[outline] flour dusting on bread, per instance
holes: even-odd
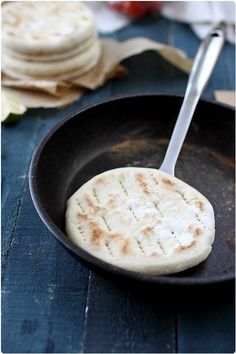
[[[196,190],[178,179],[156,169],[129,167],[131,168],[119,168],[105,172],[93,178],[81,187],[67,202],[66,221],[66,231],[69,238],[75,243],[91,254],[105,261],[129,270],[155,274],[166,274],[178,272],[194,266],[205,260],[211,251],[215,231],[213,208],[207,199]]]

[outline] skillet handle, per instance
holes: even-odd
[[[160,170],[174,176],[175,165],[181,149],[190,124],[196,107],[202,93],[211,75],[222,48],[224,43],[224,33],[219,27],[212,30],[201,44],[196,55],[189,78],[185,95],[170,141],[162,164]]]

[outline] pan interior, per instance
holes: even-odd
[[[143,96],[116,100],[96,106],[82,112],[68,121],[55,131],[44,147],[38,161],[36,177],[40,201],[46,212],[60,229],[64,232],[64,217],[66,201],[79,187],[96,175],[107,170],[120,167],[143,167],[158,168],[162,162],[181,103],[181,98],[164,96]],[[201,101],[198,106],[187,137],[176,167],[176,177],[191,185],[204,195],[212,204],[215,212],[216,224],[216,235],[212,252],[206,261],[199,265],[184,272],[167,276],[176,279],[182,277],[188,279],[194,279],[226,278],[234,273],[234,134],[234,111],[224,107]]]

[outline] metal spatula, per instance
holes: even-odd
[[[169,143],[162,165],[159,169],[162,171],[174,176],[175,165],[181,149],[197,104],[211,75],[222,48],[224,43],[224,32],[219,28],[214,28],[201,44],[196,55],[191,72],[188,82],[186,91],[182,106]]]

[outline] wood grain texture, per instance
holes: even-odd
[[[183,93],[187,82],[187,75],[174,68],[153,52],[149,52],[126,60],[124,63],[129,70],[129,77],[110,82],[95,92],[89,92],[82,99],[63,109],[57,110],[29,110],[22,121],[17,124],[2,129],[2,297],[2,352],[64,352],[68,353],[85,352],[228,352],[234,352],[233,309],[233,287],[221,287],[209,293],[216,299],[212,302],[210,296],[205,298],[204,288],[196,288],[191,296],[183,289],[176,294],[176,289],[162,288],[127,281],[91,271],[79,263],[77,259],[60,245],[41,222],[34,208],[29,194],[28,181],[28,172],[31,156],[40,139],[58,122],[66,115],[84,106],[115,95],[131,92],[150,92]],[[199,42],[187,25],[172,23],[158,16],[149,19],[145,19],[115,33],[112,38],[123,39],[141,35],[174,45],[186,51],[188,55],[194,56]],[[227,44],[222,53],[204,97],[213,98],[213,89],[234,89],[234,47]],[[222,296],[226,291],[229,296]]]
[[[175,322],[174,309],[170,302],[170,297],[164,293],[164,297],[161,291],[147,285],[123,280],[91,273],[87,302],[86,323],[84,335],[83,348],[83,352],[115,352],[140,353],[145,352],[170,353],[175,352]],[[169,307],[165,306],[169,300]]]
[[[78,332],[82,335],[88,276],[87,270],[80,266],[74,258],[68,256],[68,254],[49,233],[39,219],[31,200],[28,187],[28,180],[26,176],[21,192],[19,209],[15,220],[11,220],[13,225],[13,231],[11,237],[10,245],[7,249],[7,258],[5,264],[5,270],[3,274],[2,297],[3,319],[3,327],[2,334],[5,339],[2,343],[2,351],[7,352],[57,352],[66,343],[66,351],[70,352],[73,346],[73,350],[80,351],[80,343]],[[22,158],[20,147],[15,153],[14,158],[21,162],[22,171],[28,170],[29,160]],[[37,141],[48,129],[48,122],[43,119],[41,129],[37,129]],[[29,129],[38,122],[32,118],[28,122]],[[21,129],[21,145],[24,140],[24,133]],[[53,120],[61,119],[61,112]],[[24,120],[18,125],[19,130],[21,124],[25,125]],[[76,337],[78,342],[70,344]],[[29,150],[30,145],[25,143]]]

